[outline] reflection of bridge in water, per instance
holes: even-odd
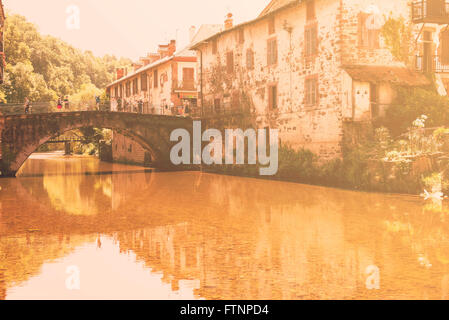
[[[40,273],[38,266],[52,259],[62,257],[75,247],[87,242],[94,242],[98,234],[108,235],[115,239],[122,252],[133,252],[150,270],[163,274],[163,282],[171,284],[173,290],[177,290],[183,280],[195,280],[199,285],[195,291],[196,295],[204,298],[237,299],[243,297],[259,299],[344,298],[375,298],[379,292],[365,290],[366,266],[377,265],[381,271],[381,285],[387,298],[414,297],[447,298],[449,292],[442,290],[443,275],[449,273],[447,257],[441,248],[445,247],[448,224],[426,219],[421,205],[407,199],[395,199],[395,208],[391,208],[391,197],[383,195],[358,193],[283,183],[262,181],[197,173],[140,173],[108,176],[76,176],[68,183],[64,184],[64,176],[44,176],[42,180],[8,179],[2,181],[2,217],[0,227],[0,245],[18,253],[18,261],[0,259],[0,269],[9,286],[23,273],[23,279]],[[425,253],[433,262],[432,270],[422,269],[417,259],[419,253]],[[10,261],[23,266],[23,270],[14,273]],[[23,215],[17,216],[17,203],[21,203]],[[397,281],[404,273],[411,277]],[[45,246],[51,248],[51,254],[46,254]],[[396,212],[408,212],[403,216],[397,216]]]
[[[179,117],[144,114],[95,111],[74,112],[0,116],[0,135],[1,139],[0,154],[0,166],[1,176],[14,176],[18,170],[26,160],[38,147],[68,131],[81,128],[90,127],[114,129],[134,140],[147,150],[151,156],[152,163],[156,168],[173,169],[169,156],[170,149],[173,144],[170,140],[170,135],[173,130],[181,128],[192,131],[192,119]]]

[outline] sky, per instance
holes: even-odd
[[[5,8],[8,13],[16,13],[24,16],[31,22],[35,23],[42,34],[48,34],[59,38],[82,50],[90,50],[96,55],[112,54],[118,57],[126,57],[135,60],[149,52],[156,51],[158,45],[173,39],[177,40],[179,49],[188,44],[189,29],[192,25],[198,28],[203,24],[223,24],[227,13],[233,13],[235,24],[256,18],[270,0],[148,0],[3,0]]]

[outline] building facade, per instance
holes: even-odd
[[[117,80],[107,87],[107,91],[110,98],[111,111],[120,112],[131,112],[164,115],[182,115],[188,110],[195,109],[197,104],[197,90],[195,85],[196,69],[196,56],[195,52],[187,50],[176,52],[176,41],[172,40],[169,44],[159,46],[157,53],[151,53],[134,63],[130,72],[125,68],[118,68],[117,73]],[[114,161],[135,164],[151,164],[150,154],[139,144],[121,133],[114,131],[112,142],[112,155]]]
[[[296,149],[305,148],[319,155],[321,159],[330,159],[342,156],[342,142],[347,128],[370,122],[383,114],[393,101],[397,86],[428,86],[432,84],[425,73],[435,73],[436,84],[441,94],[446,94],[448,84],[446,73],[449,62],[449,32],[446,27],[449,22],[449,6],[447,1],[441,0],[413,1],[369,0],[273,0],[256,19],[236,26],[232,22],[232,15],[228,15],[224,30],[192,46],[197,51],[199,104],[204,116],[216,116],[224,113],[247,112],[252,115],[255,126],[279,129],[279,134],[282,144],[287,144]],[[400,39],[394,38],[399,33]]]
[[[196,56],[194,52],[187,50],[176,52],[176,41],[172,40],[168,45],[160,45],[157,53],[150,53],[146,57],[140,58],[139,62],[133,64],[133,69],[130,73],[126,68],[121,68],[117,70],[117,80],[108,86],[107,88],[111,101],[111,107],[112,111],[117,111],[160,114],[165,115],[178,114],[182,106],[196,107],[197,95],[197,91],[195,86],[196,66]]]

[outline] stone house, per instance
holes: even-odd
[[[446,94],[447,80],[446,72],[449,66],[449,32],[445,26],[449,21],[449,6],[445,0],[410,1],[406,0],[273,0],[256,19],[234,26],[231,13],[227,17],[224,30],[194,44],[191,48],[197,51],[199,104],[203,117],[223,117],[227,113],[231,114],[244,113],[251,114],[253,126],[278,128],[282,144],[290,144],[294,149],[306,148],[319,155],[321,159],[330,159],[342,156],[342,142],[346,132],[351,132],[353,127],[369,126],[372,121],[383,114],[393,101],[397,86],[427,86],[432,84],[425,73],[435,73],[436,84],[441,94]],[[399,39],[395,38],[394,26],[399,26]]]

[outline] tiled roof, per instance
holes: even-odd
[[[353,80],[371,82],[387,82],[398,85],[415,86],[426,86],[431,84],[430,80],[423,74],[414,71],[408,68],[404,67],[375,66],[374,66],[349,65],[342,68],[350,75]]]
[[[270,13],[288,5],[294,2],[297,2],[297,0],[272,0],[265,8],[261,13],[259,16],[260,17],[264,16]]]

